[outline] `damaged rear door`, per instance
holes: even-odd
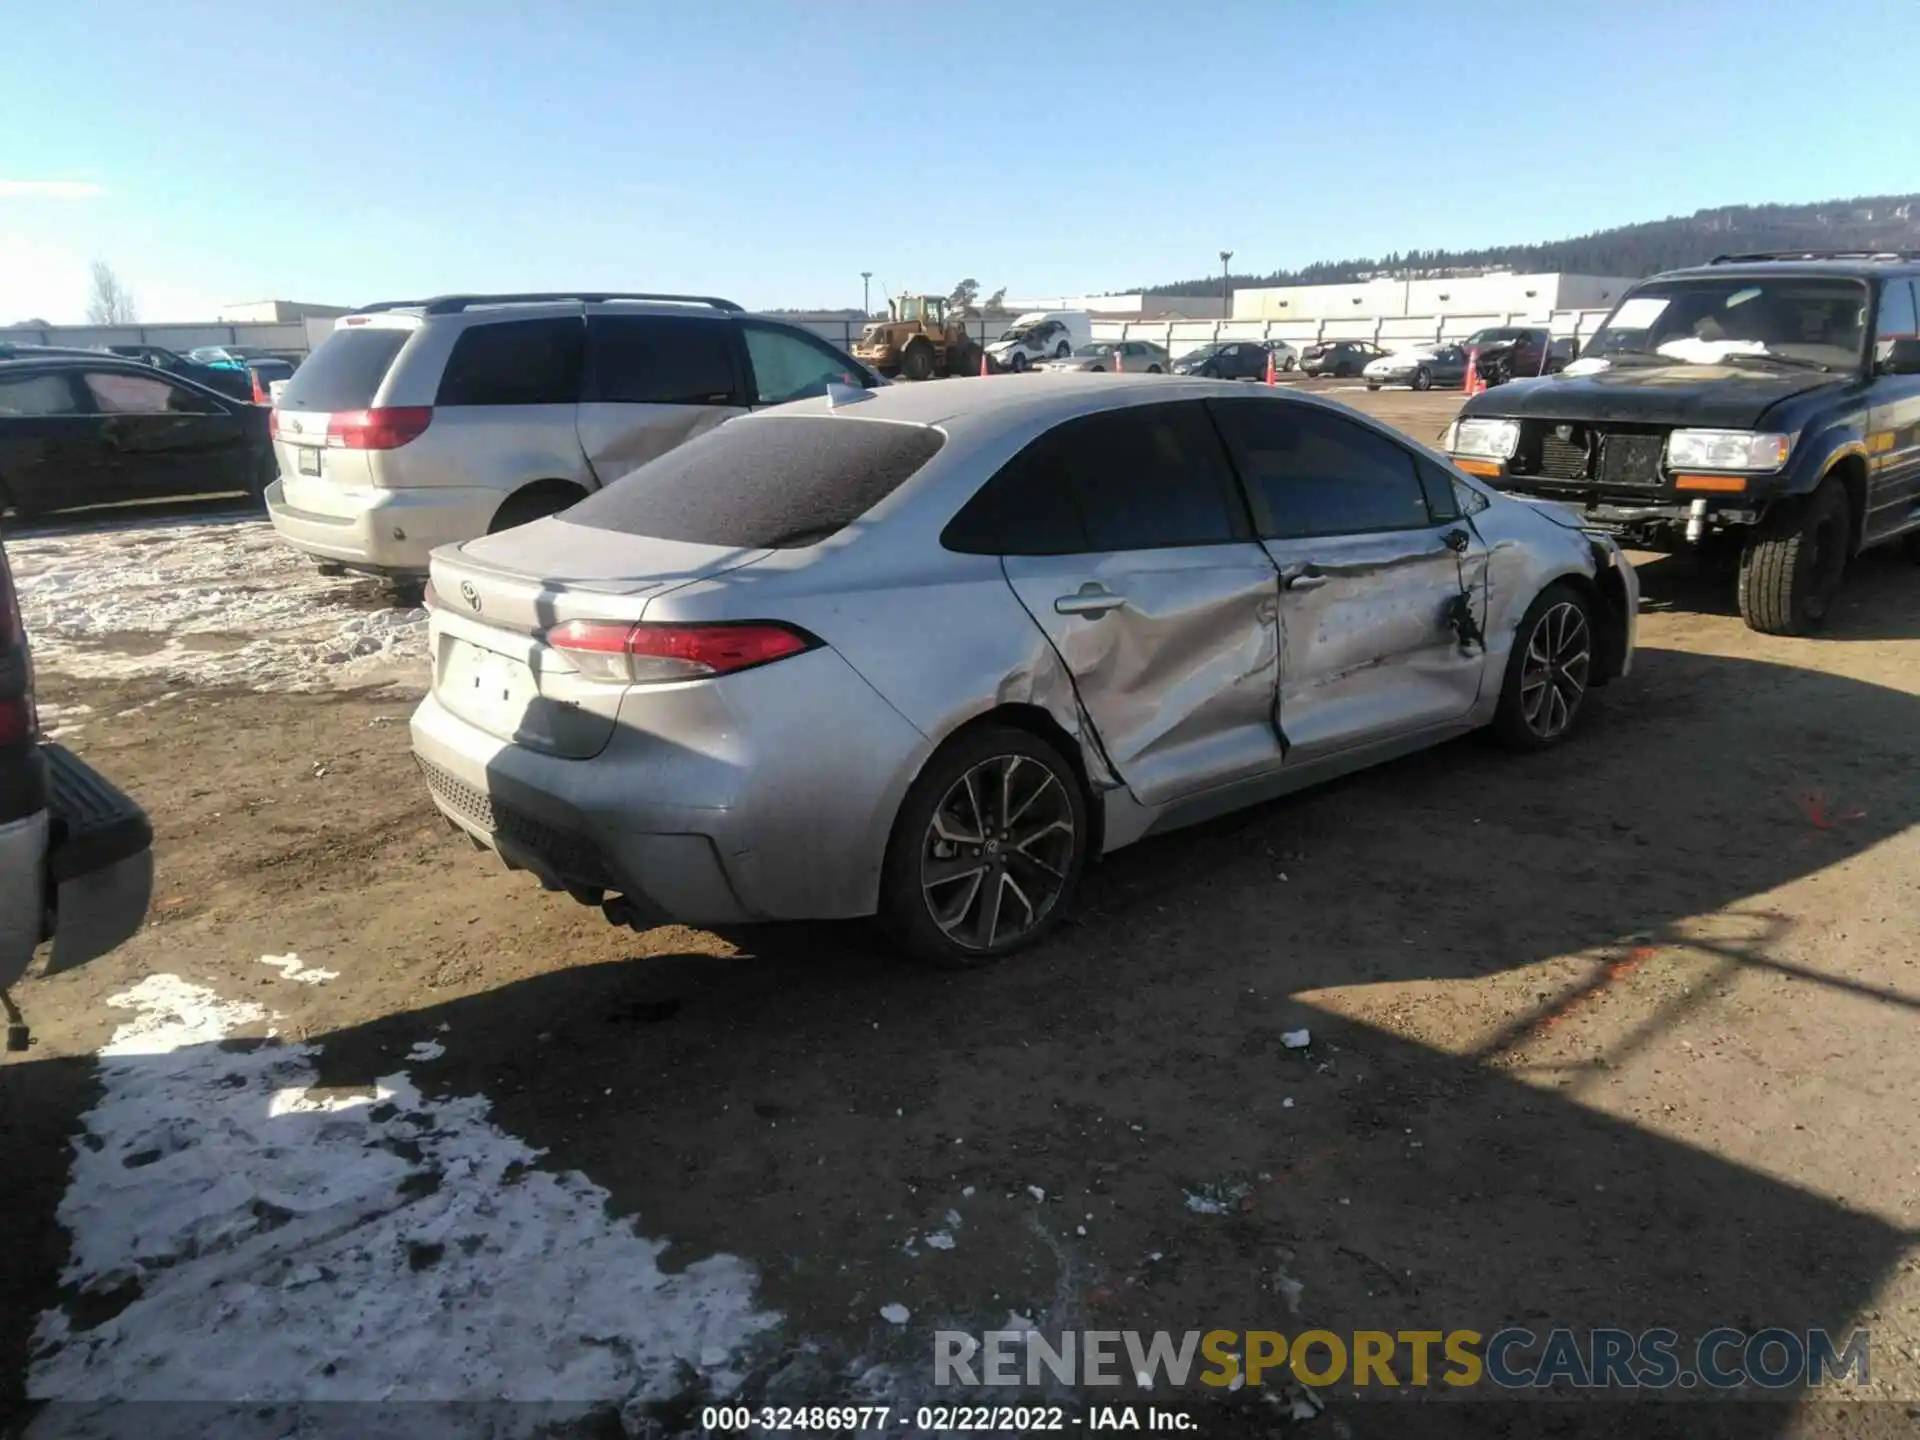
[[[589,305],[586,320],[587,343],[585,373],[577,423],[580,442],[598,482],[603,486],[747,409],[745,377],[737,330],[731,319],[709,315],[623,312],[613,305]]]
[[[1220,442],[1199,401],[1138,406],[1081,417],[1054,428],[1009,465],[980,496],[991,508],[1007,579],[1072,674],[1080,701],[1113,768],[1141,804],[1158,804],[1275,769],[1282,759],[1272,718],[1278,686],[1275,566],[1253,536]]]
[[[1467,642],[1485,616],[1486,550],[1469,523],[1460,518],[1446,472],[1374,429],[1324,408],[1276,398],[1208,402],[1242,479],[1258,532],[1280,576],[1281,671],[1278,720],[1290,765],[1461,720],[1475,707],[1483,679],[1483,647]]]

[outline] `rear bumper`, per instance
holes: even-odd
[[[17,983],[42,940],[54,941],[48,971],[68,969],[113,949],[137,931],[150,904],[152,885],[151,827],[139,806],[66,748],[52,743],[41,746],[49,777],[49,808],[0,829],[0,987]]]
[[[927,741],[833,651],[823,650],[715,681],[630,692],[607,748],[591,760],[562,759],[500,740],[453,714],[430,693],[411,719],[413,747],[435,804],[454,825],[511,865],[589,902],[617,892],[651,920],[710,925],[767,920],[845,918],[874,912],[887,840],[899,801],[928,750]]]
[[[265,501],[273,526],[284,541],[306,554],[372,573],[425,577],[431,551],[444,544],[473,539],[485,533],[505,496],[496,489],[456,487],[349,490],[337,487],[329,491],[329,514],[289,504],[282,480],[276,480],[267,487]]]

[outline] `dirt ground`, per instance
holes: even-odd
[[[1468,740],[1115,856],[1091,873],[1075,922],[1042,951],[982,974],[931,975],[897,962],[862,925],[630,934],[473,851],[438,822],[408,755],[408,696],[392,689],[292,695],[43,674],[54,712],[91,715],[75,745],[155,817],[158,881],[148,926],[112,957],[18,989],[36,1044],[0,1069],[0,1139],[12,1179],[0,1290],[0,1346],[11,1395],[23,1395],[36,1316],[64,1303],[81,1329],[134,1303],[60,1287],[70,1241],[59,1214],[81,1116],[102,1094],[92,1055],[129,1016],[107,999],[162,973],[272,1010],[281,1036],[316,1047],[319,1087],[345,1096],[403,1069],[426,1096],[486,1096],[494,1125],[606,1190],[608,1212],[669,1243],[662,1270],[729,1253],[758,1271],[757,1305],[780,1316],[756,1378],[832,1395],[848,1363],[925,1376],[933,1328],[988,1329],[1012,1312],[1051,1328],[1498,1329],[1503,1325],[1872,1330],[1872,1407],[1665,1406],[1631,1421],[1634,1434],[1892,1434],[1919,1404],[1914,1008],[1920,1005],[1920,573],[1895,556],[1861,561],[1825,639],[1761,638],[1732,614],[1730,577],[1701,562],[1646,557],[1640,655],[1633,676],[1601,694],[1579,741],[1546,757],[1514,758]],[[1508,1405],[1422,1405],[1418,1433],[1567,1434],[1571,1413]],[[1302,1433],[1413,1434],[1407,1411],[1340,1386]],[[1431,439],[1457,398],[1341,389],[1338,396]],[[1193,1404],[1208,1433],[1267,1433],[1289,1422],[1239,1395]],[[289,954],[336,977],[305,985],[259,962]]]

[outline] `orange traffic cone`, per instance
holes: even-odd
[[[1265,373],[1265,383],[1269,386],[1277,386],[1277,360],[1275,352],[1269,347]]]
[[[1477,371],[1478,349],[1469,349],[1464,385],[1464,391],[1469,397],[1484,392],[1487,387]]]
[[[981,354],[979,373],[980,377],[987,377],[990,373],[990,357],[983,347]]]
[[[1114,364],[1114,370],[1115,374],[1124,373],[1123,352],[1117,344],[1112,353]]]

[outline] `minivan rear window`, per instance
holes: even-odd
[[[942,432],[921,426],[843,417],[773,417],[733,420],[653,460],[565,512],[567,523],[668,540],[744,548],[802,548],[830,537],[866,513],[918,471],[945,444]]]
[[[295,370],[277,406],[290,411],[329,412],[362,409],[370,406],[396,355],[413,332],[408,329],[384,327],[356,327],[336,330]]]

